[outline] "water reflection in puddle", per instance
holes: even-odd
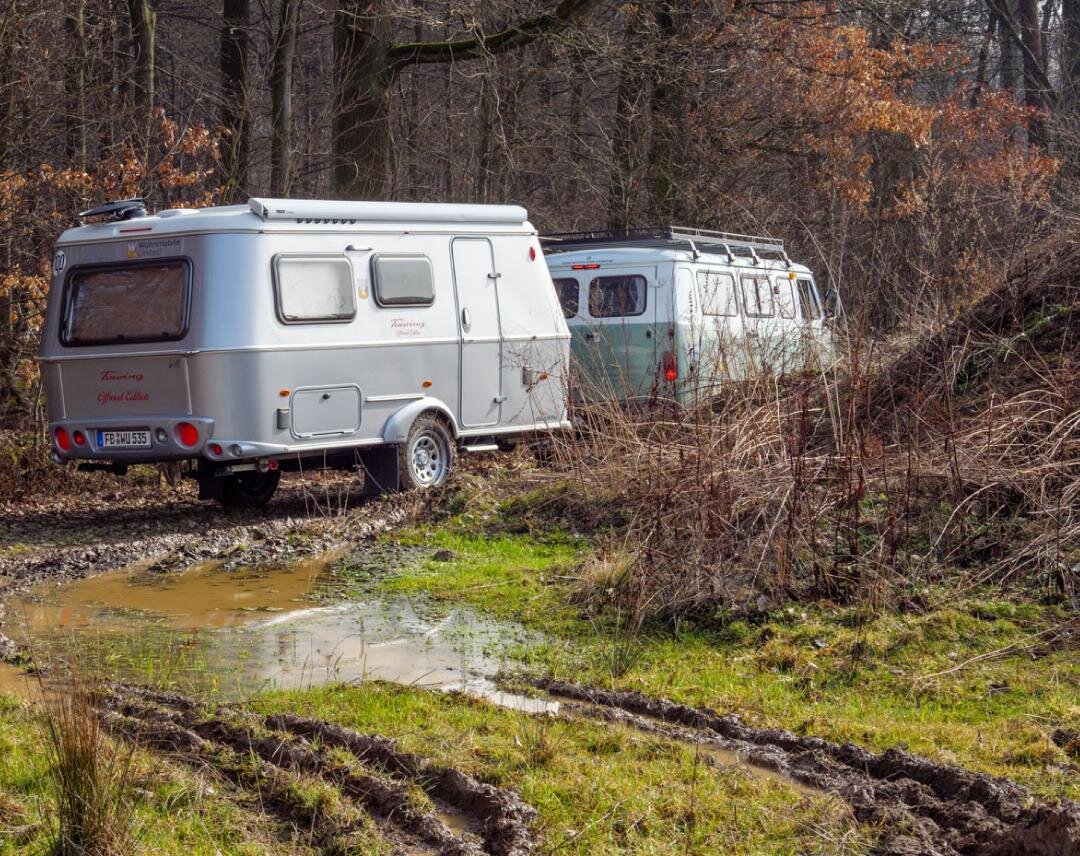
[[[537,635],[514,623],[494,620],[466,606],[446,606],[411,598],[390,596],[328,602],[333,573],[327,569],[335,555],[277,570],[238,569],[224,572],[211,564],[164,576],[129,570],[109,573],[61,587],[41,587],[8,606],[7,632],[30,644],[36,654],[77,659],[81,666],[112,677],[171,682],[186,690],[214,690],[226,697],[240,697],[262,688],[296,689],[328,683],[376,679],[435,689],[462,691],[504,705],[535,712],[557,709],[557,703],[500,692],[489,678],[502,667],[514,665],[505,658],[508,648],[537,641]]]

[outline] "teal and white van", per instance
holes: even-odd
[[[674,398],[685,404],[717,393],[723,386],[767,375],[827,367],[834,358],[829,320],[841,311],[836,293],[822,295],[809,267],[791,261],[781,240],[673,227],[661,229],[548,235],[542,241],[551,275],[571,333],[577,399],[615,398],[626,401]]]

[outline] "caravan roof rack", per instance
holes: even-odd
[[[733,261],[736,255],[751,258],[756,262],[763,257],[775,258],[790,266],[791,261],[786,252],[783,240],[768,237],[676,226],[626,229],[606,229],[541,235],[542,248],[548,254],[586,249],[594,247],[629,246],[688,249],[696,256],[702,252],[725,254]]]

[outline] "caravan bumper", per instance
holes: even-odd
[[[181,415],[139,415],[137,416],[60,420],[49,423],[49,432],[52,445],[52,457],[59,462],[71,460],[80,461],[104,461],[126,463],[154,463],[198,457],[213,432],[214,420],[208,417]],[[130,445],[112,445],[119,435],[119,439],[130,441]]]

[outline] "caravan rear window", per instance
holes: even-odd
[[[589,285],[589,313],[594,318],[621,317],[644,315],[647,298],[647,281],[642,275],[621,275],[594,278]]]
[[[818,302],[817,294],[810,279],[798,278],[797,283],[800,304],[804,320],[816,320],[821,318],[821,308]]]
[[[190,265],[185,259],[148,263],[141,262],[108,266],[72,269],[68,279],[61,341],[66,345],[93,345],[114,343],[168,341],[182,338],[186,334],[190,288]]]
[[[278,315],[284,323],[344,322],[352,319],[356,312],[351,265],[345,256],[327,255],[279,255],[274,258],[275,286]]]

